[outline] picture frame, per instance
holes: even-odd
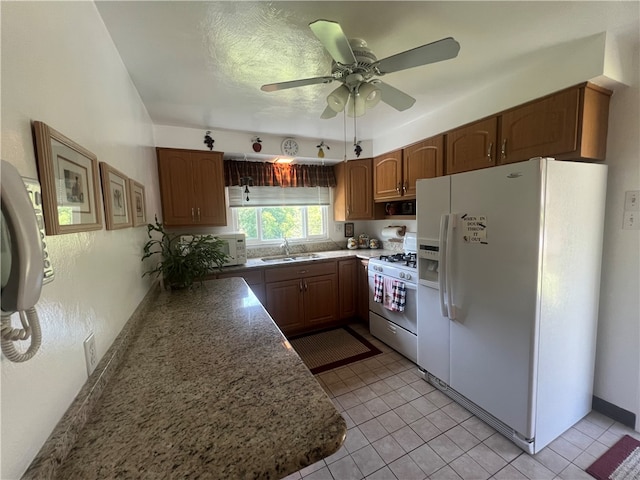
[[[146,215],[146,209],[145,190],[143,185],[130,178],[129,180],[130,208],[132,219],[132,226],[135,227],[142,226],[147,224]]]
[[[344,232],[344,236],[347,237],[353,237],[354,233],[354,223],[348,222],[349,223],[345,223]]]
[[[132,227],[132,217],[130,207],[129,178],[105,162],[100,162],[100,170],[105,211],[106,230],[114,230]]]
[[[41,186],[45,229],[47,235],[55,235],[102,229],[98,173],[98,161],[96,155],[41,121],[34,121],[32,125],[35,139],[38,173]]]

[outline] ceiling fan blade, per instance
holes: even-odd
[[[399,111],[403,111],[413,106],[416,100],[407,94],[381,81],[377,81],[374,85],[381,90],[381,100]]]
[[[427,44],[383,59],[378,62],[378,69],[381,74],[391,73],[406,69],[450,59],[456,57],[460,49],[459,43],[451,37],[447,37],[438,41]]]
[[[309,26],[313,32],[320,41],[331,56],[337,63],[348,65],[358,63],[354,55],[348,40],[343,31],[339,23],[332,21],[319,19],[309,24]]]
[[[337,114],[337,112],[336,112],[328,106],[327,106],[321,115],[321,119],[329,119],[335,117]]]
[[[262,85],[261,90],[266,92],[270,92],[292,88],[323,83],[326,84],[330,83],[335,79],[330,76],[325,76],[323,77],[318,77],[282,82]]]

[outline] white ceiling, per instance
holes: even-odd
[[[382,102],[358,119],[358,129],[363,139],[373,139],[377,134],[413,121],[430,110],[436,109],[495,77],[507,74],[550,47],[605,31],[610,35],[638,36],[638,2],[566,2],[350,1],[329,2],[321,1],[250,2],[242,1],[97,1],[96,5],[155,124],[205,129],[225,129],[267,134],[333,139],[343,139],[344,122],[342,113],[330,120],[321,120],[320,115],[326,106],[326,97],[338,84],[309,86],[269,93],[260,90],[261,84],[329,75],[331,59],[307,25],[317,19],[338,20],[348,38],[363,38],[379,59],[452,35],[462,45],[457,58],[386,75],[383,80],[416,98],[418,102],[410,109],[400,113]]]

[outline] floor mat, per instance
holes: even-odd
[[[310,371],[315,374],[357,361],[379,354],[382,352],[352,329],[345,326],[297,337],[292,337],[289,341]]]
[[[595,478],[601,480],[632,480],[640,478],[640,442],[629,435],[626,435],[620,440],[592,464],[586,471]]]

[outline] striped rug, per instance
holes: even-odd
[[[345,326],[293,338],[288,340],[310,371],[315,374],[380,354],[382,352],[349,327]]]
[[[626,434],[612,447],[589,467],[585,471],[598,480],[636,480],[640,478],[640,441]]]

